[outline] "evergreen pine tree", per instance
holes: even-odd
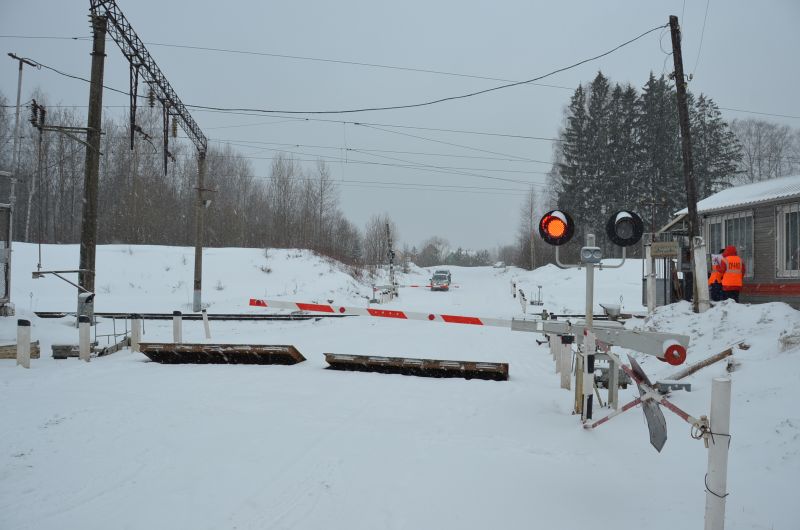
[[[641,149],[640,154],[640,175],[641,185],[638,192],[638,199],[646,229],[657,229],[664,224],[674,212],[685,206],[685,189],[681,161],[681,146],[675,93],[663,75],[657,78],[651,73],[648,81],[644,87],[638,103],[638,131]]]
[[[705,198],[716,192],[729,186],[736,173],[737,168],[742,158],[741,148],[738,141],[726,122],[722,118],[721,114],[715,102],[701,93],[698,98],[690,97],[690,123],[692,138],[693,168],[697,186],[697,194],[699,199]]]

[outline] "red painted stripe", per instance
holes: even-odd
[[[385,310],[368,308],[367,310],[370,315],[374,317],[396,318],[401,319],[408,319],[404,312],[395,310]]]
[[[300,303],[296,303],[298,309],[308,311],[324,312],[329,313],[334,313],[334,309],[329,305],[318,304]]]
[[[675,413],[683,419],[688,422],[690,421],[688,414],[676,406],[666,399],[662,398],[660,403]]]
[[[440,315],[444,321],[448,323],[455,323],[477,325],[483,325],[483,322],[478,318],[474,317],[470,317],[450,315],[444,315]]]
[[[617,412],[615,412],[601,419],[590,425],[592,429],[608,421],[612,418],[632,408],[641,403],[641,398],[636,398],[625,405]]]
[[[757,295],[771,295],[794,296],[800,295],[800,282],[794,283],[785,283],[745,283],[741,291],[746,294]]]
[[[267,305],[265,301],[257,299],[250,299],[249,306],[267,307]]]

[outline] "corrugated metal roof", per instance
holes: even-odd
[[[800,197],[800,175],[794,175],[728,188],[697,202],[698,212],[703,213],[732,208],[738,206],[747,206],[783,198]],[[688,212],[685,207],[674,215],[680,215]]]

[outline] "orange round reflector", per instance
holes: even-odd
[[[551,217],[546,221],[546,225],[545,229],[548,235],[558,238],[563,236],[566,231],[566,224],[560,219],[556,217]]]

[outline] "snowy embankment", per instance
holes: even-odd
[[[294,344],[309,360],[296,366],[159,365],[127,350],[86,363],[50,359],[50,344],[78,340],[70,319],[46,320],[32,317],[34,340],[41,340],[44,355],[28,371],[0,360],[2,447],[0,451],[0,528],[264,529],[489,528],[692,528],[702,526],[706,453],[701,442],[690,439],[688,425],[666,411],[670,439],[660,455],[650,447],[641,413],[637,408],[588,433],[571,414],[572,394],[559,389],[547,348],[536,344],[537,335],[494,328],[351,317],[335,320],[292,322],[212,322],[213,342]],[[782,304],[748,306],[725,303],[700,316],[691,313],[687,303],[663,308],[652,317],[629,325],[691,334],[690,363],[744,338],[752,347],[735,355],[740,367],[733,374],[733,403],[727,528],[796,529],[800,508],[793,500],[793,480],[800,471],[800,415],[793,404],[800,377],[800,314]],[[347,275],[343,269],[305,252],[246,249],[210,249],[205,252],[204,299],[212,313],[264,311],[246,306],[249,297],[364,305],[372,287]],[[391,307],[466,315],[505,317],[521,315],[520,303],[511,297],[510,282],[515,276],[528,294],[541,284],[546,310],[553,312],[583,312],[585,300],[582,272],[547,267],[532,271],[451,267],[456,288],[447,293],[405,287]],[[192,248],[122,246],[98,247],[97,310],[166,312],[186,309],[191,296]],[[509,362],[509,382],[445,380],[324,370],[323,352],[409,356]],[[34,310],[73,310],[75,291],[55,278],[32,280],[37,248],[15,244],[13,294],[20,317]],[[628,311],[641,311],[641,263],[633,260],[622,269],[599,272],[596,302],[622,303]],[[711,378],[726,373],[724,362],[692,375],[692,393],[675,393],[672,401],[695,415],[707,413]],[[50,270],[76,267],[77,246],[44,248],[44,266]],[[170,341],[170,322],[147,322],[145,340]],[[641,362],[654,380],[675,369],[650,357]],[[205,342],[200,322],[185,323],[185,341]],[[404,284],[424,283],[430,272],[415,268],[399,280]],[[0,337],[13,340],[15,318],[1,318]],[[99,333],[110,332],[110,321],[99,324]],[[636,390],[629,388],[620,399],[633,399]]]

